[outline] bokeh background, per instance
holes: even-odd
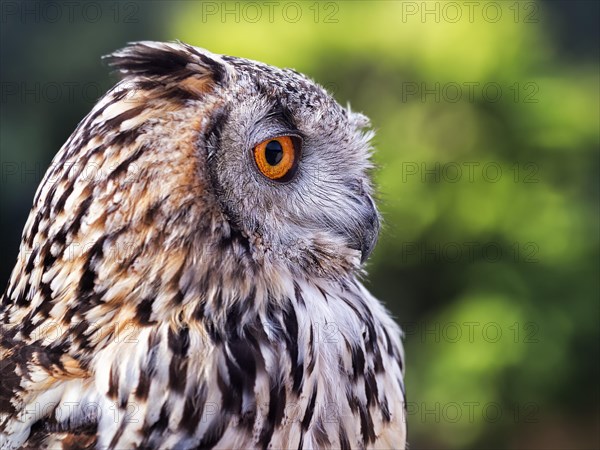
[[[37,185],[56,151],[113,80],[99,58],[133,40],[181,40],[219,52],[256,59],[302,71],[327,87],[339,101],[369,115],[377,132],[375,158],[379,168],[375,175],[386,226],[369,267],[368,287],[389,307],[406,332],[409,439],[413,448],[599,449],[599,136],[598,1],[409,2],[405,1],[299,2],[203,2],[197,1],[47,2],[1,1],[0,132],[1,167],[0,284],[4,287],[17,255],[20,236]]]

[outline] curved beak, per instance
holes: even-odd
[[[364,196],[365,201],[362,208],[360,221],[350,232],[350,247],[361,252],[361,265],[365,262],[373,251],[378,239],[380,228],[380,218],[373,201],[369,196]]]

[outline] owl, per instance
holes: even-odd
[[[354,448],[404,448],[406,439],[403,353],[400,330],[380,302],[361,285],[365,263],[376,242],[381,224],[370,179],[371,133],[367,117],[340,106],[325,90],[298,72],[236,57],[219,55],[182,43],[138,42],[106,57],[122,79],[94,106],[57,154],[35,194],[33,207],[23,231],[18,260],[0,302],[1,344],[0,419],[1,449],[47,449]]]

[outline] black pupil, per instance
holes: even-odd
[[[281,143],[275,140],[271,140],[273,141],[268,142],[265,149],[265,158],[268,164],[272,166],[276,166],[282,160],[283,156],[283,149]]]

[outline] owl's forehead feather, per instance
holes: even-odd
[[[241,85],[252,85],[258,93],[286,98],[292,101],[300,101],[306,106],[324,105],[328,104],[339,106],[327,92],[326,90],[304,75],[292,69],[275,67],[256,61],[230,56],[223,56],[223,60],[232,66],[239,77],[237,81]]]
[[[261,62],[230,56],[222,56],[223,60],[233,67],[236,78],[235,87],[230,91],[238,103],[255,102],[259,99],[266,106],[266,110],[279,110],[282,106],[302,124],[314,130],[325,130],[330,133],[336,130],[342,135],[349,134],[353,139],[356,133],[362,134],[362,130],[371,126],[368,118],[362,114],[352,111],[349,104],[345,107],[340,105],[327,90],[303,74],[289,68],[278,68]]]

